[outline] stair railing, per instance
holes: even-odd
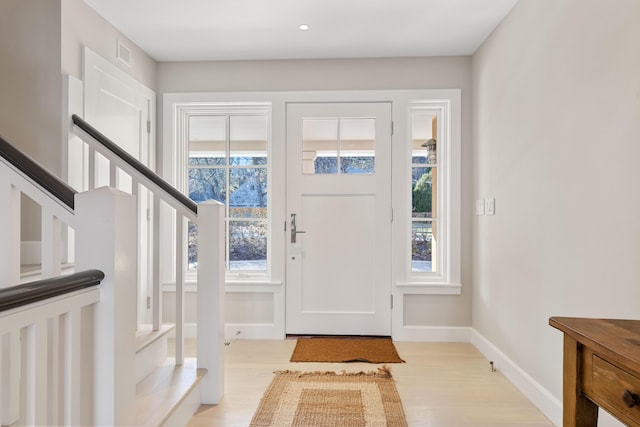
[[[135,212],[135,199],[130,195],[104,188],[78,194],[31,159],[0,138],[0,222],[5,239],[0,239],[0,298],[6,309],[0,313],[0,425],[119,425],[130,410],[135,397],[135,308],[131,302],[135,300],[135,265],[122,260],[135,259],[136,242],[130,238],[134,226],[131,218]],[[39,206],[41,221],[41,281],[21,286],[20,230],[22,226],[21,201],[26,196]],[[82,277],[89,270],[97,269],[104,278],[99,289],[92,283],[81,289],[74,287],[78,275],[67,270],[61,275],[61,267],[70,245],[77,249],[73,267]],[[69,292],[64,294],[60,288],[68,288]]]
[[[197,302],[197,350],[198,368],[207,368],[208,374],[202,381],[202,403],[218,403],[223,394],[224,360],[224,325],[223,312],[224,290],[224,205],[214,201],[197,204],[77,115],[72,115],[73,133],[86,144],[89,162],[88,179],[90,188],[95,185],[97,157],[108,162],[110,186],[116,186],[118,174],[125,173],[131,180],[131,192],[135,195],[148,192],[152,194],[151,213],[143,212],[144,204],[138,203],[137,218],[150,218],[152,223],[150,245],[153,250],[151,275],[152,293],[149,306],[152,313],[152,328],[156,331],[162,327],[163,319],[162,283],[160,279],[161,245],[173,245],[174,261],[173,281],[175,285],[175,363],[182,366],[185,355],[184,345],[185,335],[185,274],[187,267],[188,222],[196,224],[198,232]],[[173,217],[173,226],[161,229],[160,214],[162,205],[162,212],[169,210],[169,217]],[[139,228],[134,234],[141,235]]]

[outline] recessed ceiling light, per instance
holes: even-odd
[[[301,31],[305,31],[309,30],[310,26],[306,24],[302,24],[298,26]]]

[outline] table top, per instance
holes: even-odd
[[[640,373],[640,320],[622,319],[604,319],[561,317],[551,317],[548,324],[572,337],[578,342],[590,348],[610,360]]]

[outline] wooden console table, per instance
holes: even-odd
[[[629,426],[640,427],[640,320],[621,320],[553,317],[549,319],[549,325],[564,332],[563,390],[563,427],[597,427],[598,405]]]

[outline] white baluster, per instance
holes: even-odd
[[[176,300],[175,317],[175,361],[176,365],[183,365],[184,359],[184,289],[185,269],[186,227],[185,228],[186,219],[180,213],[176,212],[176,258],[175,262],[176,266],[176,287],[175,296]]]
[[[3,381],[0,381],[0,425],[10,425],[14,423],[18,420],[20,413],[20,373],[17,369],[20,361],[20,345],[19,334],[14,332],[10,332],[2,335],[0,343],[0,377]]]

